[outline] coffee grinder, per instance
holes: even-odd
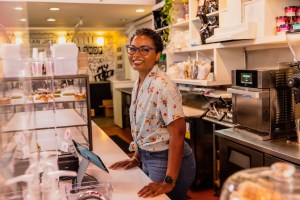
[[[295,101],[295,103],[300,103],[300,71],[299,73],[300,65],[300,30],[295,30],[291,31],[287,31],[286,33],[286,37],[288,45],[294,57],[295,62],[293,65],[298,68],[298,71],[294,73],[290,79],[288,79],[288,86],[292,88]],[[300,143],[300,120],[299,118],[295,120],[296,126],[297,138],[297,142]]]

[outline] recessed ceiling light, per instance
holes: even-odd
[[[20,11],[24,9],[21,7],[15,7],[14,9]]]
[[[20,21],[24,22],[27,21],[25,18],[21,18]]]
[[[53,18],[52,18],[48,18],[47,21],[49,22],[53,22],[57,20]]]
[[[54,7],[49,9],[51,11],[59,11],[61,9],[59,8]]]
[[[137,9],[136,12],[144,12],[146,10],[142,9]]]

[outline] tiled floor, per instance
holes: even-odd
[[[106,134],[111,135],[117,135],[121,138],[128,143],[130,143],[132,139],[130,134],[130,130],[128,129],[122,129],[115,125],[114,126],[113,119],[114,118],[102,118],[96,117],[98,118],[93,118],[93,120]],[[198,191],[190,190],[188,193],[188,200],[218,200],[219,198],[213,195],[213,190],[211,189],[203,189],[201,190],[196,190]]]

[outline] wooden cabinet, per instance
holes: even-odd
[[[214,163],[217,163],[218,158],[220,163],[220,167],[219,173],[217,170],[213,172],[218,174],[218,176],[213,176],[220,179],[220,183],[219,187],[215,188],[216,194],[222,186],[227,178],[234,173],[240,170],[250,168],[257,167],[270,166],[276,162],[287,162],[292,164],[296,166],[296,167],[300,167],[300,159],[299,146],[296,142],[290,141],[285,138],[269,140],[265,141],[259,140],[251,135],[252,133],[247,131],[242,133],[234,128],[218,130],[214,131],[214,150],[217,154],[217,157],[214,157]]]
[[[123,128],[128,128],[129,130],[131,126],[130,123],[130,118],[129,111],[131,103],[131,93],[123,92],[122,93],[121,97],[122,101],[122,124]]]
[[[213,135],[213,124],[200,118],[196,117],[186,117],[186,123],[189,135],[185,140],[187,141],[191,148],[195,157],[196,165],[196,176],[194,181],[192,187],[196,189],[205,188],[211,187],[212,183],[213,171],[213,149],[212,145]]]
[[[115,80],[111,82],[111,86],[113,93],[113,98],[114,116],[114,123],[121,128],[123,128],[123,118],[122,101],[122,90],[125,89],[132,88],[134,83],[133,81],[129,80],[123,81],[119,81]],[[129,94],[131,91],[130,89]]]
[[[121,91],[117,90],[114,90],[113,95],[114,112],[114,123],[121,128],[123,128],[122,110],[122,95]]]
[[[260,152],[239,144],[230,141],[223,138],[219,137],[219,147],[220,169],[220,184],[222,185],[229,176],[238,171],[244,169],[263,166],[264,161],[264,157],[263,153]]]

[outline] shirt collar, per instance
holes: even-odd
[[[139,95],[141,95],[145,89],[149,89],[150,86],[153,79],[155,78],[158,71],[158,65],[154,65],[154,66],[150,72],[149,72],[145,78],[145,80],[143,82],[142,86],[141,86]],[[138,86],[139,80],[139,78],[138,78],[135,83],[134,92],[134,94],[136,94]],[[137,95],[135,95],[133,95],[135,96]]]

